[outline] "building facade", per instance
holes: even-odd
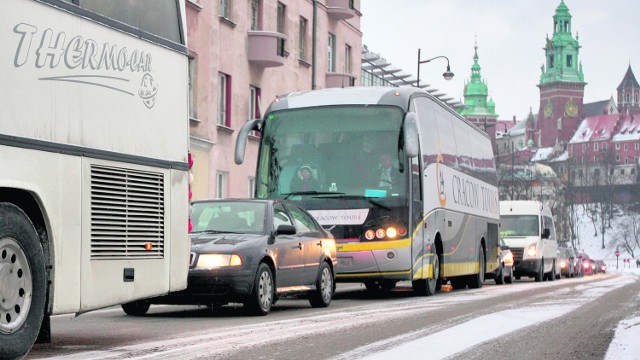
[[[360,30],[359,0],[219,0],[213,1],[187,0],[188,47],[191,55],[190,70],[190,106],[191,150],[194,160],[193,199],[253,196],[259,134],[255,134],[248,143],[243,165],[236,165],[234,161],[235,142],[238,131],[247,120],[262,116],[273,99],[285,93],[323,88],[357,85],[361,66],[362,34]]]

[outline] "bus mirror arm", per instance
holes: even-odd
[[[263,119],[254,119],[246,122],[242,127],[239,132],[236,140],[235,153],[235,162],[238,166],[243,163],[247,140],[249,132],[255,130],[260,130],[262,127]]]
[[[418,131],[417,124],[417,116],[415,112],[410,112],[406,114],[405,119],[403,125],[403,133],[404,151],[407,157],[412,158],[419,155],[419,151]]]

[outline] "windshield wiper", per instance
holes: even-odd
[[[345,193],[328,192],[308,191],[297,191],[289,193],[285,194],[281,194],[286,196],[284,198],[286,201],[290,196],[299,195],[320,195],[339,194],[343,194]]]
[[[323,194],[321,195],[335,195],[329,197],[333,198],[348,199],[358,199],[365,200],[369,202],[374,205],[384,209],[391,212],[391,208],[369,197],[362,195],[347,195],[343,193],[337,193],[331,192],[333,193]],[[321,196],[322,199],[325,196]]]

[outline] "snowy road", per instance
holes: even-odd
[[[539,283],[519,281],[511,285],[496,286],[490,281],[481,289],[440,293],[433,297],[413,297],[405,288],[398,288],[389,294],[374,296],[355,285],[344,285],[329,309],[311,309],[305,300],[280,301],[268,317],[243,317],[239,308],[208,309],[192,307],[154,306],[148,316],[140,318],[128,317],[118,308],[86,314],[79,317],[65,316],[52,318],[53,343],[37,345],[26,359],[276,359],[432,359],[455,358],[475,359],[506,358],[546,359],[551,358],[610,359],[638,359],[640,352],[635,344],[640,326],[640,278],[636,275],[607,274],[576,279]]]

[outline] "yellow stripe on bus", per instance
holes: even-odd
[[[462,275],[466,275],[475,274],[479,272],[479,262],[468,262],[466,263],[454,263],[444,264],[442,267],[443,272],[442,277],[448,277]]]
[[[433,264],[426,264],[428,265],[423,265],[420,269],[415,272],[414,271],[413,279],[429,279],[433,277]]]
[[[384,275],[405,275],[410,274],[410,270],[405,270],[407,271],[385,272],[361,273],[350,273],[336,274],[336,277],[339,278],[362,277],[372,277]]]
[[[386,241],[374,241],[370,242],[350,243],[344,243],[336,244],[336,248],[338,252],[351,252],[371,250],[377,250],[396,249],[403,248],[411,246],[411,239],[400,239],[402,240]]]

